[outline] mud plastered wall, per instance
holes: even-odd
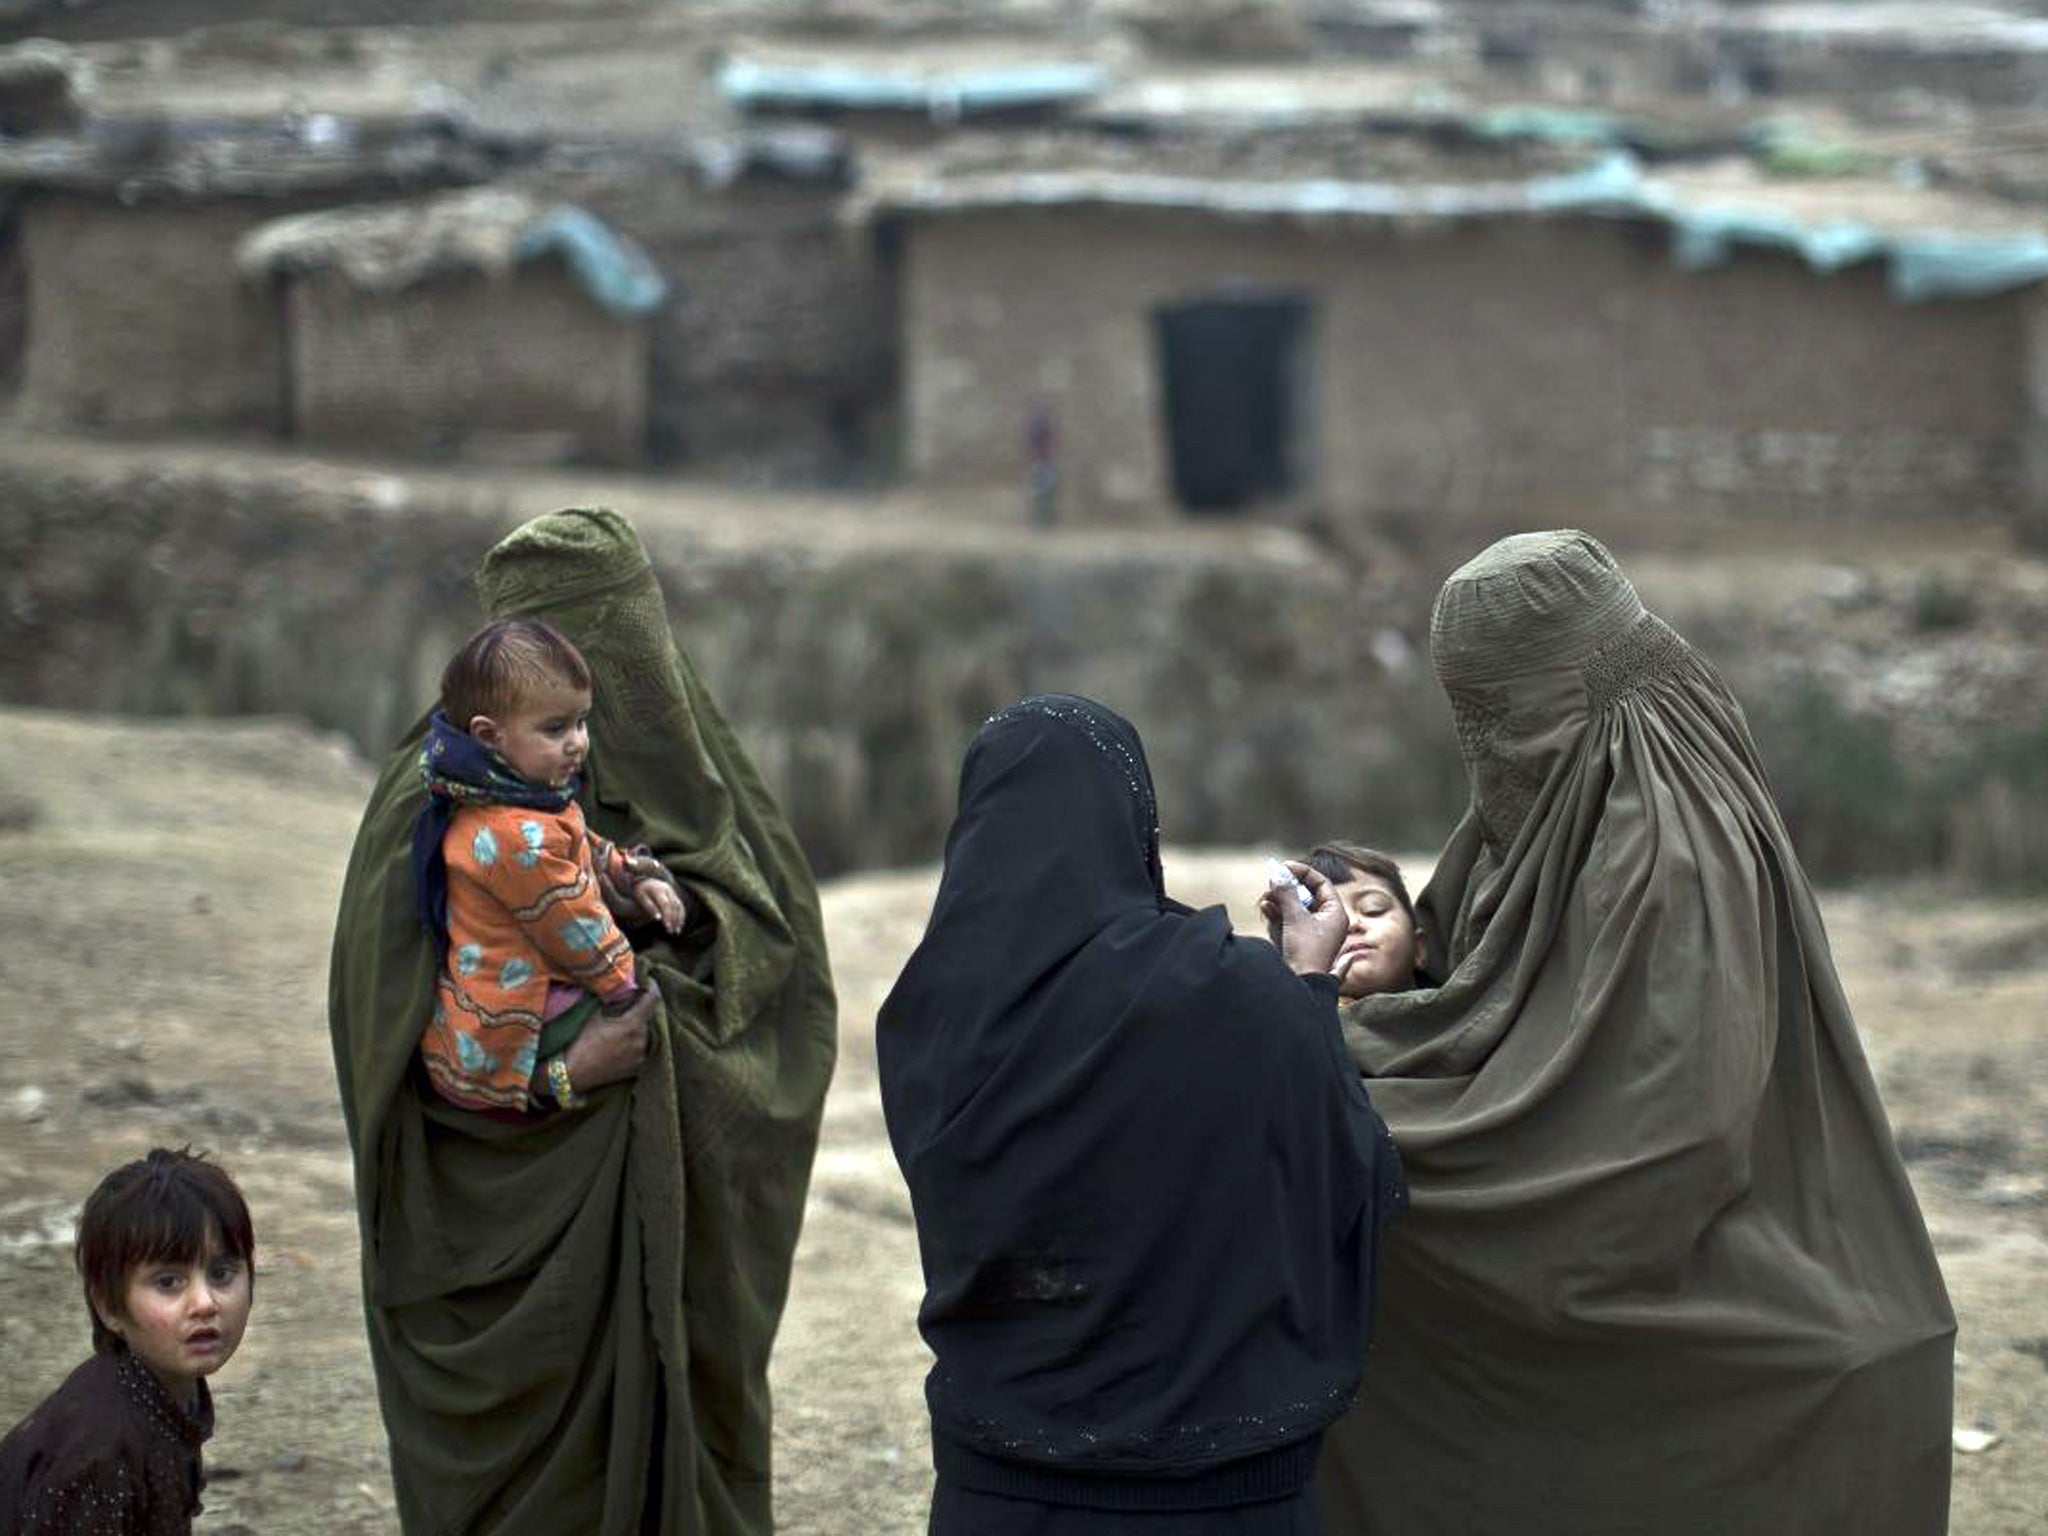
[[[1191,842],[1304,841],[1340,830],[1389,842],[1435,833],[1457,795],[1454,739],[1418,652],[1386,638],[1393,610],[1374,603],[1361,623],[1358,590],[1293,539],[1220,551],[1162,541],[1103,552],[1056,541],[920,550],[915,539],[855,544],[692,529],[668,518],[642,518],[679,637],[789,810],[812,857],[824,871],[928,861],[939,853],[964,745],[985,715],[1029,690],[1091,693],[1130,715],[1146,739],[1168,837]],[[385,751],[427,707],[444,659],[480,619],[468,583],[477,559],[504,528],[549,508],[455,490],[390,504],[377,479],[335,470],[320,478],[207,470],[64,467],[0,457],[0,695],[13,702],[150,715],[292,714],[344,733],[373,757]],[[1408,618],[1419,634],[1424,593]]]
[[[137,429],[177,426],[272,434],[282,421],[283,330],[275,296],[239,282],[232,257],[236,240],[256,224],[292,208],[258,201],[123,206],[110,200],[51,193],[29,197],[19,216],[27,271],[27,297],[20,409],[32,421]]]
[[[902,334],[909,471],[932,482],[1016,480],[1033,401],[1050,400],[1062,423],[1062,470],[1079,506],[1101,521],[1161,521],[1173,504],[1153,318],[1160,306],[1213,295],[1300,296],[1311,304],[1311,385],[1304,393],[1314,500],[1341,522],[1387,511],[1568,521],[1589,511],[1651,506],[1879,517],[2013,512],[2023,496],[2019,466],[2029,404],[2017,298],[1898,304],[1874,267],[1820,278],[1789,258],[1748,252],[1706,273],[1676,269],[1664,230],[1609,222],[1497,222],[1407,230],[1240,224],[1202,215],[1079,209],[926,216],[908,223]]]

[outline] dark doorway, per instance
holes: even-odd
[[[1307,480],[1304,422],[1308,414],[1311,302],[1300,296],[1213,297],[1160,308],[1155,317],[1174,493],[1189,511],[1228,511],[1287,496]]]

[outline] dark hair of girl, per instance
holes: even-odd
[[[211,1256],[236,1258],[249,1268],[253,1285],[253,1229],[247,1205],[231,1176],[200,1152],[160,1148],[107,1174],[86,1201],[80,1219],[74,1254],[92,1321],[94,1350],[105,1353],[115,1348],[119,1338],[102,1322],[101,1310],[122,1312],[128,1280],[137,1268],[154,1263],[197,1265]]]

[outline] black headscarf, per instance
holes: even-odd
[[[1136,732],[1105,707],[1068,695],[1036,695],[990,718],[969,747],[938,895],[926,934],[881,1010],[876,1039],[889,1132],[913,1199],[928,1288],[919,1323],[937,1359],[926,1388],[936,1433],[1007,1461],[1098,1473],[1183,1474],[1313,1437],[1354,1398],[1361,1378],[1379,1230],[1404,1199],[1395,1152],[1339,1042],[1332,986],[1295,977],[1265,941],[1236,939],[1221,907],[1196,913],[1164,896],[1152,784]]]

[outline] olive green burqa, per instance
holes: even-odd
[[[588,1108],[511,1124],[438,1101],[414,1065],[438,961],[415,915],[409,860],[410,828],[422,802],[415,733],[385,764],[359,831],[345,882],[332,962],[330,1017],[341,1095],[355,1157],[366,1314],[402,1522],[409,1533],[765,1533],[772,1530],[767,1362],[785,1294],[836,1043],[836,1018],[814,882],[783,817],[673,639],[655,576],[629,524],[609,511],[564,511],[512,532],[485,558],[478,587],[491,614],[544,616],[580,646],[594,673],[593,741],[581,796],[591,826],[623,844],[649,844],[699,913],[678,937],[645,943],[639,958],[664,997],[647,1061],[635,1081],[594,1092]]]
[[[1331,1433],[1322,1467],[1327,1530],[1352,1536],[1940,1536],[1948,1499],[1953,1314],[1836,974],[1814,898],[1791,848],[1741,712],[1708,664],[1652,614],[1597,541],[1565,531],[1497,543],[1448,580],[1432,614],[1432,657],[1454,707],[1473,797],[1420,902],[1423,921],[1449,950],[1441,987],[1362,1000],[1344,1011],[1346,1040],[1402,1150],[1413,1207],[1388,1238],[1366,1400]]]

